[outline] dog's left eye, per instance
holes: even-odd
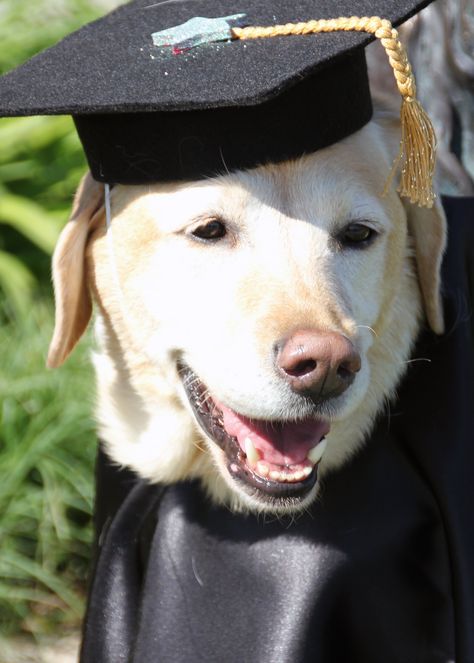
[[[371,243],[377,235],[376,231],[370,227],[362,223],[354,222],[344,228],[337,238],[341,246],[351,248],[351,247],[358,248],[363,248]]]
[[[209,241],[215,241],[220,239],[224,237],[227,232],[226,227],[223,222],[217,219],[212,219],[207,222],[200,225],[193,229],[191,233],[192,236],[199,239]]]

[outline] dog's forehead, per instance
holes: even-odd
[[[274,215],[278,215],[330,223],[348,218],[381,218],[390,217],[386,208],[393,204],[390,197],[382,197],[385,171],[391,161],[386,149],[381,148],[377,127],[369,125],[357,134],[331,147],[306,156],[279,164],[270,164],[247,171],[242,171],[196,182],[168,184],[159,184],[142,190],[142,196],[136,196],[136,188],[131,187],[133,203],[142,208],[150,219],[158,222],[162,230],[166,231],[214,215],[221,215],[245,225],[257,220],[261,224]]]

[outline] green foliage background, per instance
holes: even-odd
[[[50,258],[59,231],[67,218],[74,190],[87,165],[70,117],[0,119],[0,638],[22,630],[38,635],[65,626],[76,626],[82,613],[91,537],[92,485],[95,448],[90,398],[92,377],[87,357],[89,341],[83,343],[64,367],[56,371],[46,371],[44,363],[52,328],[53,311],[50,281]],[[111,0],[4,0],[0,4],[0,73],[4,73],[120,2]]]

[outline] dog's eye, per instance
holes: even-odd
[[[355,222],[350,224],[339,234],[338,239],[339,243],[344,247],[363,248],[369,245],[375,238],[377,234],[375,230],[364,224]]]
[[[202,240],[213,241],[218,240],[224,237],[227,232],[226,227],[223,222],[217,219],[213,219],[198,226],[192,230],[191,234],[192,236]]]

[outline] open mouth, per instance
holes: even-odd
[[[312,418],[296,421],[267,421],[251,419],[229,408],[210,395],[205,385],[187,365],[179,364],[179,370],[184,388],[198,423],[203,430],[225,453],[228,473],[237,481],[247,486],[252,494],[259,493],[270,498],[301,498],[310,492],[317,480],[317,469],[326,447],[326,436],[330,428],[329,423],[320,419]]]

